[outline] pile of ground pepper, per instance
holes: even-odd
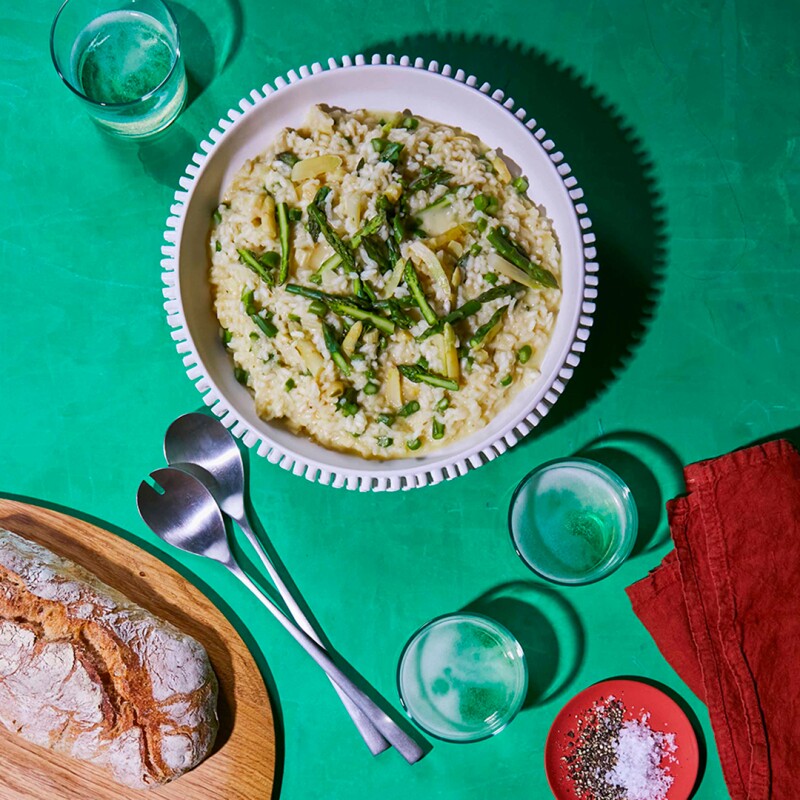
[[[626,719],[626,707],[622,701],[612,696],[598,701],[583,714],[577,717],[576,727],[567,732],[566,751],[562,761],[576,796],[582,800],[664,800],[674,779],[660,764],[665,753],[674,761],[675,744],[674,735],[655,731],[649,727],[647,714],[643,714],[640,719]]]

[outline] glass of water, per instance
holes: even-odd
[[[470,613],[457,613],[435,619],[415,633],[405,647],[400,659],[397,677],[400,698],[410,717],[431,735],[452,742],[471,742],[487,738],[503,730],[517,714],[527,694],[528,674],[524,653],[518,641],[503,625],[482,615]]]
[[[80,98],[89,113],[100,126],[117,135],[129,138],[141,138],[165,129],[180,113],[186,98],[187,82],[181,55],[178,26],[171,12],[161,0],[65,0],[55,18],[51,31],[51,54],[56,70],[69,89]]]
[[[533,470],[518,486],[512,499],[509,512],[509,526],[514,547],[527,566],[542,577],[559,584],[587,584],[607,576],[621,565],[629,555],[635,542],[638,526],[638,511],[630,489],[618,475],[602,464],[588,459],[573,457],[548,462]]]

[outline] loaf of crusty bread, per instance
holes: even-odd
[[[117,780],[131,787],[143,788],[168,782],[197,765],[211,751],[217,731],[217,681],[202,645],[170,624],[151,615],[81,567],[16,534],[0,528],[0,724],[28,740],[64,754],[109,768]]]

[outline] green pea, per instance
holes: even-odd
[[[512,181],[511,185],[519,194],[523,194],[527,191],[529,187],[529,183],[528,179],[524,176],[520,176]]]
[[[500,381],[500,385],[504,387],[506,387],[510,385],[513,381],[513,377],[510,373]]]
[[[519,363],[524,364],[528,362],[531,357],[532,353],[532,348],[528,345],[524,345],[518,352],[517,356]]]
[[[488,226],[488,222],[485,217],[481,217],[477,222],[477,228],[480,233],[484,232]]]
[[[437,403],[436,408],[439,411],[444,411],[450,406],[448,397],[444,397]]]
[[[484,280],[488,283],[493,285],[497,283],[499,277],[493,272],[489,272],[484,275]]]
[[[390,428],[393,424],[395,419],[394,415],[382,413],[383,414],[379,414],[377,418],[379,422]]]
[[[390,437],[380,436],[382,437],[377,437],[377,442],[378,446],[383,447],[388,447],[392,445],[394,440]]]
[[[375,395],[379,390],[379,386],[373,382],[369,382],[364,386],[363,391],[365,395]]]
[[[421,441],[419,438],[415,438],[407,441],[406,444],[407,449],[414,451],[419,449],[421,445]]]
[[[489,206],[490,202],[488,196],[484,194],[479,194],[474,199],[474,207],[479,211],[485,211]]]

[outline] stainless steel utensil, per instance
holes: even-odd
[[[191,465],[198,465],[212,480],[204,480],[204,474],[192,473],[203,482],[225,514],[235,520],[256,552],[292,616],[300,628],[320,645],[324,647],[320,637],[274,566],[255,533],[249,520],[244,502],[245,474],[242,456],[231,434],[218,420],[201,413],[190,413],[177,418],[169,427],[165,436],[164,449],[166,460],[171,465],[192,472]],[[377,755],[388,748],[389,744],[363,713],[334,683],[334,687],[372,754]]]
[[[230,549],[223,517],[219,507],[211,494],[201,481],[187,472],[169,467],[152,472],[150,476],[163,493],[143,481],[137,494],[137,503],[141,516],[155,534],[168,543],[186,552],[210,558],[225,566],[242,584],[246,586],[326,673],[347,695],[389,742],[398,749],[409,763],[414,763],[425,755],[423,748],[405,732],[333,662],[326,650],[304,632],[256,586],[237,564]]]

